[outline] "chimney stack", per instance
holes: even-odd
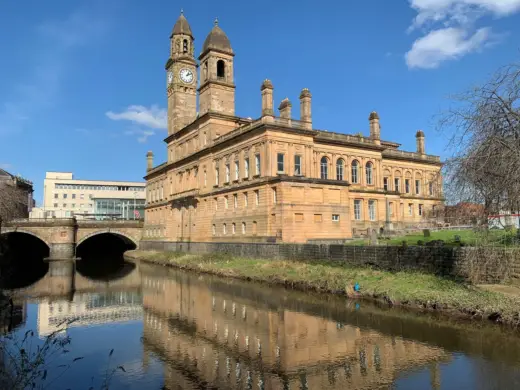
[[[419,130],[418,132],[417,130],[416,137],[417,153],[424,155],[425,153],[425,136],[423,131],[421,130]]]
[[[262,98],[262,117],[268,116],[273,117],[274,115],[273,91],[273,86],[270,80],[266,79],[262,84],[261,88]]]
[[[309,89],[305,88],[301,91],[300,98],[300,121],[304,122],[304,127],[312,131],[312,119],[311,102],[312,96]]]
[[[291,118],[291,113],[292,105],[289,99],[285,98],[281,102],[279,107],[280,115],[281,118],[290,120]]]
[[[370,134],[370,138],[374,140],[377,145],[380,145],[380,119],[378,114],[375,110],[370,114],[369,118]]]
[[[146,157],[147,155],[147,171],[149,171],[153,169],[153,161],[154,155],[152,151],[148,151]]]

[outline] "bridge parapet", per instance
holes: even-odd
[[[52,218],[30,219],[16,219],[6,222],[4,226],[11,227],[39,227],[68,226],[75,226],[76,222],[75,218]]]

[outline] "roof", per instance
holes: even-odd
[[[203,53],[210,50],[217,50],[223,52],[227,52],[233,55],[233,51],[229,39],[225,33],[218,25],[218,20],[216,20],[213,28],[206,38],[203,45],[202,52]]]
[[[172,31],[172,36],[175,35],[187,35],[193,38],[193,35],[189,24],[182,11],[181,10],[181,14],[175,24]]]

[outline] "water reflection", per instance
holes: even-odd
[[[53,272],[29,288],[19,290],[13,302],[22,309],[17,318],[21,335],[27,329],[34,329],[42,339],[56,331],[72,337],[71,354],[85,357],[75,369],[60,378],[60,387],[66,387],[80,378],[87,380],[106,371],[108,350],[115,349],[113,365],[124,365],[126,373],[118,370],[111,383],[110,389],[317,389],[472,389],[519,388],[520,339],[516,333],[484,326],[467,326],[454,322],[391,309],[384,309],[335,297],[326,297],[207,276],[202,276],[144,264],[123,264],[113,280],[96,271],[94,280],[78,272]],[[67,294],[62,294],[70,284],[74,288]],[[37,298],[23,298],[22,294],[29,294]]]

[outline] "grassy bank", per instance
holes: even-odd
[[[493,291],[487,291],[474,286],[463,285],[451,280],[415,272],[390,272],[367,268],[359,268],[331,263],[303,262],[280,260],[265,260],[241,258],[218,254],[194,255],[170,252],[140,251],[132,251],[124,254],[129,258],[201,272],[283,285],[295,288],[346,295],[351,297],[368,298],[384,301],[389,304],[415,308],[439,310],[454,315],[482,319],[486,319],[505,324],[516,326],[520,323],[520,298]],[[353,292],[353,286],[357,282],[360,286],[360,293]]]

